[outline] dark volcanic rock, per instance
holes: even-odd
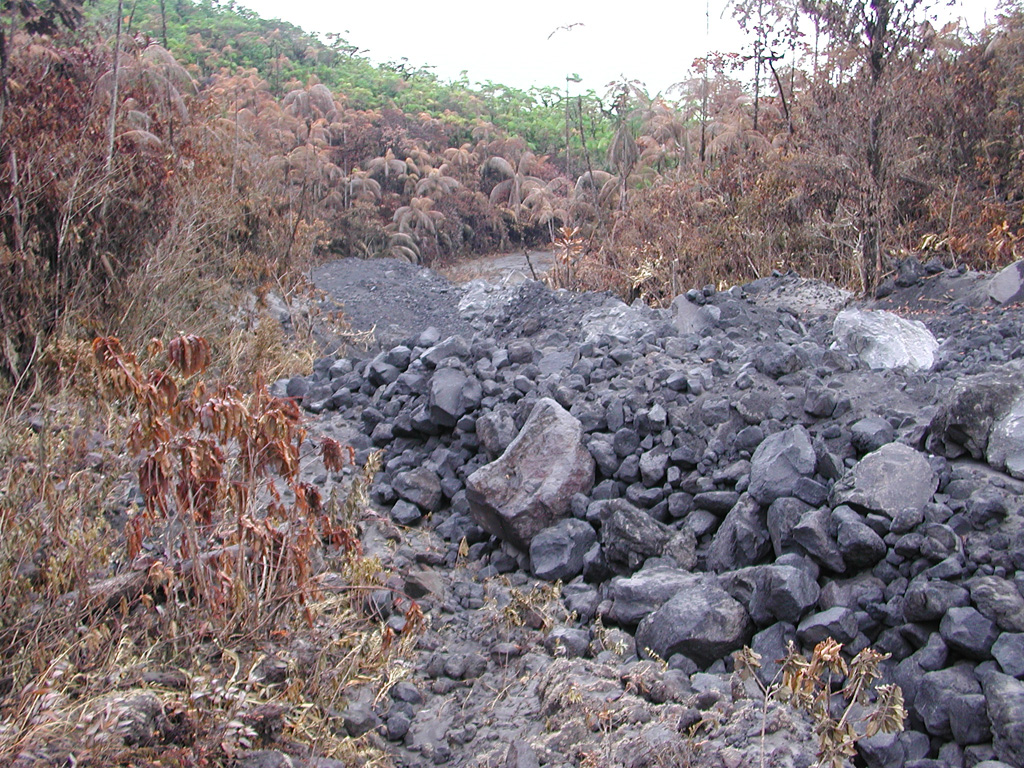
[[[657,566],[644,569],[628,577],[616,577],[610,580],[606,587],[606,598],[611,601],[606,616],[610,621],[629,626],[634,626],[665,603],[673,596],[685,588],[691,587],[700,581],[700,575],[677,569],[663,566]]]
[[[1017,477],[1024,477],[1024,376],[1019,368],[1004,367],[960,379],[941,405],[931,422],[926,444],[929,450],[951,458],[966,454],[978,459],[985,459],[998,468],[1005,468]]]
[[[914,708],[922,720],[928,733],[935,736],[952,737],[952,729],[950,724],[951,712],[950,702],[958,697],[980,694],[982,689],[969,665],[960,664],[956,666],[926,673],[921,679],[914,702]]]
[[[618,500],[611,503],[611,513],[602,525],[601,539],[606,558],[611,563],[626,567],[629,571],[636,570],[647,558],[661,556],[673,535],[673,531],[655,520],[649,515],[624,501]]]
[[[597,541],[597,535],[592,526],[585,522],[574,518],[567,518],[543,530],[533,537],[529,548],[531,568],[535,576],[550,581],[568,581],[583,572],[584,555]]]
[[[765,515],[758,503],[750,495],[743,495],[730,511],[714,536],[707,557],[707,569],[718,572],[735,570],[756,564],[764,559],[771,551],[771,543]]]
[[[392,486],[400,498],[419,507],[425,511],[431,512],[440,509],[443,498],[440,480],[435,472],[424,466],[397,474],[392,482]]]
[[[994,745],[997,756],[1002,760],[1012,765],[1024,765],[1024,683],[997,672],[989,672],[982,677],[988,713],[994,737]]]
[[[579,422],[552,399],[538,400],[523,429],[498,460],[474,472],[467,480],[467,496],[473,516],[486,530],[525,550],[535,535],[558,519],[568,515],[573,494],[590,491],[594,478],[594,461],[582,442],[582,428]]]
[[[906,508],[920,509],[929,502],[938,485],[938,478],[925,456],[914,449],[900,443],[889,443],[864,457],[836,486],[832,494],[836,504],[846,504],[864,510],[883,513],[892,519]]]
[[[640,623],[636,635],[638,648],[648,648],[665,660],[678,653],[705,667],[748,642],[752,633],[752,624],[745,608],[710,578],[705,577],[696,579],[681,588],[670,600]]]
[[[800,425],[768,437],[760,444],[752,457],[748,492],[759,504],[768,505],[778,498],[796,496],[796,489],[800,480],[814,474],[816,463],[816,457],[809,433]]]

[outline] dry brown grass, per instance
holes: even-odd
[[[156,366],[157,353],[136,364],[128,354],[103,346],[99,366],[90,351],[69,343],[51,353],[63,387],[29,402],[7,395],[0,440],[0,764],[33,765],[71,761],[78,765],[221,765],[246,748],[303,749],[353,762],[384,764],[372,740],[346,737],[336,715],[354,686],[387,687],[400,671],[420,617],[413,603],[409,608],[410,629],[399,637],[363,615],[364,590],[386,579],[380,563],[362,556],[352,526],[365,510],[368,475],[358,475],[346,498],[324,499],[317,512],[314,490],[299,482],[301,426],[258,390],[234,394],[201,384],[196,343],[176,349],[177,367]],[[141,468],[165,450],[177,482],[131,491]],[[222,487],[210,491],[208,475],[194,473],[178,457],[202,458],[204,443],[224,460]],[[336,464],[348,454],[334,449],[303,460]],[[179,395],[171,397],[156,373],[174,377]],[[210,414],[209,431],[186,414]],[[130,385],[110,371],[132,374],[141,386]]]

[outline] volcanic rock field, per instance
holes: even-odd
[[[378,740],[404,766],[814,766],[818,744],[810,717],[774,699],[766,708],[757,686],[734,675],[734,653],[747,645],[762,656],[761,678],[770,683],[790,642],[806,655],[828,637],[842,644],[845,659],[868,647],[887,655],[879,682],[900,685],[908,714],[905,732],[861,739],[849,766],[1024,766],[1024,317],[1021,263],[993,276],[948,269],[910,259],[875,301],[858,302],[840,289],[780,273],[728,290],[692,290],[661,310],[607,296],[556,291],[530,280],[454,285],[430,271],[393,261],[340,261],[321,268],[313,278],[345,310],[355,330],[374,331],[375,347],[322,357],[311,374],[276,382],[275,393],[301,399],[313,431],[346,440],[361,460],[382,451],[371,495],[375,510],[359,523],[364,548],[392,574],[367,600],[367,610],[400,637],[414,600],[427,618],[412,655],[387,686],[350,690],[340,716],[348,733]],[[343,479],[321,470],[313,480],[328,488]]]

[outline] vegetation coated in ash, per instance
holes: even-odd
[[[1019,256],[1024,195],[1024,6],[1006,2],[992,27],[975,37],[920,21],[918,0],[846,0],[840,3],[744,0],[733,5],[747,38],[743,51],[710,53],[696,60],[671,95],[651,95],[629,80],[570,100],[557,88],[530,90],[442,82],[425,67],[370,63],[341,38],[322,43],[287,24],[266,21],[229,5],[106,1],[88,10],[74,0],[13,0],[0,9],[0,489],[0,659],[0,757],[27,754],[66,727],[136,667],[185,668],[196,709],[168,714],[159,748],[181,764],[225,761],[276,720],[233,721],[235,701],[259,694],[257,683],[239,678],[263,641],[329,637],[338,665],[304,670],[291,737],[316,745],[326,731],[318,719],[346,684],[334,674],[384,670],[399,648],[347,602],[337,624],[323,623],[302,591],[316,563],[329,562],[346,574],[345,600],[382,580],[344,531],[311,532],[282,559],[278,531],[261,530],[252,505],[265,502],[282,516],[329,500],[273,497],[283,489],[264,480],[271,462],[247,465],[235,455],[240,437],[278,445],[281,467],[299,459],[295,425],[258,423],[266,404],[251,407],[237,389],[258,390],[266,379],[309,360],[307,319],[293,321],[292,339],[257,310],[277,296],[295,298],[311,263],[338,255],[395,255],[430,264],[493,250],[561,241],[566,258],[554,275],[566,287],[605,289],[659,303],[695,285],[742,282],[780,267],[870,290],[909,252],[976,267],[996,267]],[[192,536],[140,561],[140,542],[123,520],[140,466],[149,466],[153,524],[178,519]],[[192,582],[204,550],[224,559],[239,546],[259,551],[264,572],[217,570],[215,581]],[[180,333],[207,340],[203,370],[176,371],[154,362]],[[259,577],[270,602],[222,623],[237,586]],[[141,586],[99,606],[88,591],[125,571],[145,573]],[[146,756],[112,743],[96,743],[93,764],[145,764]],[[112,368],[123,372],[119,389],[101,386]],[[133,439],[139,458],[123,455]]]

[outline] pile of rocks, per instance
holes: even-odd
[[[461,290],[460,316],[474,331],[445,338],[428,328],[370,357],[324,357],[311,376],[277,382],[278,393],[298,398],[310,412],[361,425],[360,453],[382,448],[386,459],[372,491],[397,525],[426,529],[445,543],[439,552],[403,555],[416,574],[397,586],[457,614],[484,606],[487,580],[505,576],[504,602],[511,585],[560,580],[562,600],[571,617],[553,647],[580,665],[571,672],[589,681],[610,677],[592,666],[615,661],[594,639],[618,631],[634,666],[650,655],[668,663],[658,676],[660,704],[675,702],[675,734],[697,696],[728,691],[706,677],[731,670],[730,653],[748,644],[766,659],[780,659],[789,640],[806,650],[830,636],[852,653],[869,646],[890,654],[883,674],[902,687],[910,713],[907,733],[862,740],[859,758],[868,766],[1024,765],[1024,313],[1016,304],[1021,268],[985,282],[961,273],[918,270],[887,301],[935,281],[966,287],[914,321],[868,306],[852,307],[842,292],[788,274],[724,291],[690,291],[666,311],[622,304],[608,297],[553,292],[536,283],[499,288],[476,282]],[[452,752],[452,722],[428,739],[428,724],[415,725],[412,705],[398,701],[394,741],[406,744],[406,761],[469,763]],[[506,745],[524,734],[494,727],[493,745],[509,765],[572,762],[568,754],[546,746],[542,757]],[[523,649],[489,647],[476,674],[453,668],[452,680],[479,678],[498,655],[518,656]],[[531,688],[541,710],[554,682],[548,661]],[[474,577],[455,595],[451,569],[473,563]],[[448,574],[446,587],[423,588],[424,572]],[[425,681],[446,677],[444,660],[420,671]],[[790,746],[782,763],[799,764],[807,756]],[[388,621],[400,632],[403,618],[396,612]]]

